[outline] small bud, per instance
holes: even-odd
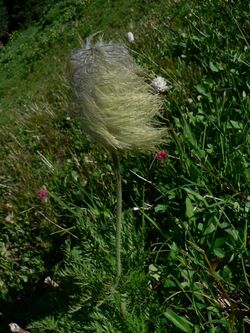
[[[134,36],[132,32],[128,32],[127,34],[128,42],[130,43],[134,43]]]
[[[85,156],[84,159],[84,160],[86,164],[90,164],[90,165],[95,163],[95,159],[93,157],[89,156]]]
[[[5,217],[5,221],[9,223],[14,223],[15,221],[14,214],[15,213],[11,212]]]

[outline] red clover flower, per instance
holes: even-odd
[[[168,152],[165,150],[160,150],[158,151],[154,154],[154,155],[157,160],[162,160],[160,161],[165,160],[168,158]]]
[[[45,187],[41,187],[37,193],[37,196],[40,200],[45,201],[48,199],[48,191]]]

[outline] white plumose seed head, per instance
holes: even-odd
[[[155,92],[157,93],[161,93],[167,90],[168,88],[166,80],[162,77],[161,76],[157,76],[152,82],[152,86]]]
[[[152,118],[160,113],[161,101],[159,96],[151,93],[151,88],[139,74],[141,70],[135,63],[125,47],[120,44],[101,44],[99,43],[86,48],[78,50],[72,54],[70,61],[71,65],[70,81],[74,96],[74,107],[82,128],[85,133],[89,135],[97,142],[103,145],[108,151],[113,152],[119,150],[154,150],[156,145],[162,143],[163,130],[159,128],[157,121]]]

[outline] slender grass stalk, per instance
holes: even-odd
[[[116,277],[115,284],[117,287],[122,272],[121,257],[121,240],[122,218],[122,185],[120,169],[120,157],[117,152],[113,152],[112,155],[113,162],[114,166],[114,171],[116,182],[116,196],[117,200],[116,207],[116,256]]]

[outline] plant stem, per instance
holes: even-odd
[[[122,216],[122,186],[120,168],[120,158],[118,154],[119,153],[114,152],[113,154],[112,152],[112,157],[114,165],[114,170],[116,181],[116,194],[117,198],[116,209],[116,282],[116,286],[118,285],[122,270],[121,259],[121,238]]]

